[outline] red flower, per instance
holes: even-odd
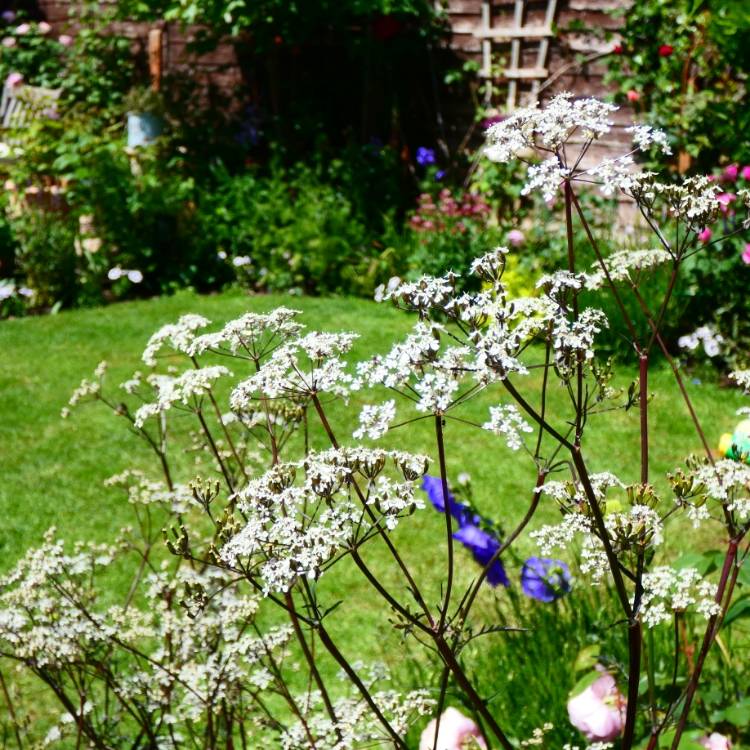
[[[659,57],[668,57],[674,52],[674,48],[672,45],[664,44],[659,47],[658,51]]]
[[[623,45],[618,43],[614,45],[612,49],[612,53],[617,54],[622,54],[624,51]]]
[[[626,96],[629,102],[636,102],[640,100],[640,93],[635,90],[631,89],[627,91]]]

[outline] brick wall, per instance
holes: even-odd
[[[542,93],[543,98],[559,91],[571,91],[577,95],[600,96],[607,94],[603,79],[606,70],[606,62],[603,56],[614,44],[613,40],[604,41],[606,31],[615,36],[619,21],[607,11],[629,6],[629,0],[558,0],[555,24],[560,33],[551,41],[547,64],[552,81],[545,84]],[[214,89],[230,99],[243,85],[242,68],[234,45],[229,42],[222,43],[211,53],[200,55],[187,51],[197,29],[181,29],[178,25],[163,23],[163,62],[165,74],[177,74],[186,71],[206,90]],[[475,35],[481,28],[482,0],[448,0],[447,9],[451,32],[449,50],[460,58],[481,60],[481,39]],[[77,0],[36,0],[40,13],[58,32],[68,27],[70,10],[76,6]],[[591,159],[621,149],[620,144],[627,140],[622,130],[633,114],[624,108],[615,116],[616,126],[610,138],[591,150]],[[472,119],[471,101],[449,102],[446,117],[450,129],[458,135]],[[133,40],[134,52],[145,57],[149,30],[154,24],[124,23],[118,25],[116,30]],[[513,15],[514,0],[491,0],[492,26],[509,25]],[[547,4],[546,0],[526,0],[525,25],[542,25]],[[534,67],[536,47],[534,43],[523,43],[521,66]],[[493,43],[493,54],[503,55],[510,47]],[[567,30],[572,25],[596,30],[594,34]],[[590,59],[584,65],[575,63],[581,57]]]
[[[166,75],[190,71],[193,78],[206,89],[212,88],[230,98],[242,83],[242,76],[234,45],[228,42],[223,43],[210,53],[199,55],[188,51],[187,47],[194,38],[197,29],[182,29],[176,24],[163,23],[159,24],[150,24],[130,22],[116,24],[112,30],[133,40],[133,50],[136,55],[145,57],[148,43],[148,34],[150,29],[159,28],[163,29],[163,70]],[[71,18],[71,10],[75,10],[77,0],[36,0],[40,15],[51,24],[56,32],[75,28],[75,20]]]

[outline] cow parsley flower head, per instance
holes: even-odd
[[[525,196],[536,190],[540,191],[545,201],[550,202],[554,201],[563,182],[571,173],[570,169],[561,166],[556,158],[551,158],[537,164],[528,167],[527,180],[520,193]]]
[[[490,407],[490,420],[482,425],[483,429],[505,437],[507,446],[512,450],[519,450],[523,445],[522,432],[529,433],[533,432],[532,427],[523,418],[515,404]]]
[[[694,606],[697,612],[707,619],[720,613],[720,607],[715,600],[716,587],[705,579],[693,568],[674,569],[667,566],[660,566],[643,575],[643,594],[639,613],[646,627],[653,627],[662,623],[671,623],[675,613],[682,612]]]
[[[360,426],[353,434],[354,439],[362,439],[366,436],[374,440],[378,439],[387,433],[390,424],[395,417],[395,400],[390,400],[378,405],[365,405],[362,410],[359,418]]]
[[[205,395],[212,389],[216,380],[232,374],[225,366],[210,366],[203,368],[188,370],[176,378],[169,375],[155,374],[148,376],[147,381],[152,385],[156,392],[157,400],[152,403],[147,403],[138,408],[134,416],[134,425],[138,428],[142,427],[147,419],[167,411],[176,403],[189,404],[193,398]]]
[[[608,283],[607,276],[614,282],[628,282],[632,284],[638,284],[642,274],[670,261],[671,257],[666,250],[659,249],[629,250],[616,251],[603,260],[607,270],[607,275],[598,263],[593,266],[593,271],[586,276],[586,287],[593,290],[602,288]]]
[[[668,141],[667,135],[662,131],[649,125],[639,124],[626,128],[626,132],[631,133],[635,146],[641,151],[648,151],[655,145],[664,155],[671,155],[672,151]]]
[[[507,162],[528,150],[538,148],[555,151],[568,141],[574,133],[578,133],[588,140],[596,140],[610,132],[613,124],[609,118],[619,107],[591,98],[574,99],[571,93],[561,93],[550,100],[543,109],[535,106],[518,110],[500,122],[492,125],[486,132],[487,143],[484,154],[492,161]]]
[[[313,332],[292,340],[275,349],[254,375],[238,384],[232,392],[230,400],[233,411],[242,412],[248,410],[254,398],[307,397],[322,393],[329,393],[347,397],[352,387],[353,379],[346,371],[345,362],[338,356],[349,351],[357,335],[352,333],[321,333]]]
[[[152,367],[156,365],[156,356],[165,345],[169,345],[174,351],[189,354],[196,331],[209,325],[210,321],[202,316],[195,314],[182,315],[176,324],[167,324],[160,329],[151,336],[143,353],[142,358],[145,364]]]
[[[220,331],[197,336],[192,342],[189,348],[189,354],[194,355],[201,354],[208,350],[221,350],[228,349],[233,355],[242,350],[254,356],[260,356],[270,346],[279,344],[286,340],[299,335],[304,328],[303,324],[297,322],[295,318],[301,312],[284,307],[280,307],[267,314],[247,313],[225,324]]]

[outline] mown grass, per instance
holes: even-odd
[[[168,298],[121,304],[102,309],[67,312],[51,317],[7,321],[0,325],[0,439],[2,447],[2,481],[0,485],[0,570],[6,571],[28,546],[38,544],[45,530],[54,524],[64,539],[108,540],[132,520],[131,509],[116,490],[102,486],[106,478],[128,467],[150,467],[152,460],[141,442],[115,416],[97,404],[77,409],[71,419],[61,420],[60,413],[74,387],[103,359],[110,363],[108,381],[112,389],[141,366],[140,353],[153,330],[187,312],[199,312],[219,324],[246,311],[267,311],[281,304],[300,309],[309,328],[329,331],[352,330],[360,334],[351,358],[356,359],[387,350],[393,340],[406,333],[414,320],[401,312],[361,300],[293,298],[278,295],[249,297],[236,291],[207,297],[184,292]],[[449,420],[446,430],[449,474],[471,473],[476,503],[484,514],[511,529],[524,513],[536,474],[532,461],[523,452],[510,452],[501,441],[463,423]],[[320,581],[320,597],[330,605],[341,598],[347,603],[336,610],[331,622],[344,652],[353,658],[383,658],[405,669],[398,640],[384,606],[351,565],[343,564],[336,574]],[[650,377],[651,472],[656,487],[664,487],[664,474],[701,447],[669,369],[657,363]],[[626,481],[637,481],[639,472],[638,413],[617,411],[593,417],[587,429],[584,451],[593,471],[611,470]],[[395,535],[406,559],[434,602],[445,578],[444,519],[428,508],[404,522]],[[713,444],[722,432],[732,430],[742,395],[708,382],[691,384],[693,402]],[[425,419],[390,437],[385,442],[436,457],[433,424]],[[331,404],[331,419],[335,431],[346,439],[350,436],[361,404],[374,398],[366,392],[349,405]],[[373,544],[364,557],[388,587],[408,598],[383,548]],[[461,416],[475,422],[485,422],[488,406],[505,397],[499,388],[482,394],[467,405]],[[547,412],[562,426],[569,410],[564,390],[552,388]],[[467,553],[457,550],[459,586],[467,585],[478,570]],[[478,605],[490,619],[507,591],[485,589]],[[518,557],[508,558],[509,573],[516,582],[522,556],[533,549],[522,541]],[[538,375],[521,382],[534,402]],[[557,513],[551,503],[541,509],[539,520],[551,521]],[[691,550],[698,542],[689,534],[681,534],[678,545]],[[312,432],[313,445],[323,447],[326,439],[319,429]],[[630,381],[625,371],[615,381],[625,389]]]

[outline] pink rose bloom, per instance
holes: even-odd
[[[18,72],[11,72],[7,77],[4,85],[8,88],[13,88],[22,84],[24,79],[23,75]]]
[[[741,177],[745,180],[750,181],[750,166],[744,166],[741,171]]]
[[[698,238],[701,242],[705,244],[705,243],[709,242],[712,236],[712,230],[706,226],[702,231],[698,233]]]
[[[63,34],[58,37],[58,42],[62,45],[66,47],[70,47],[73,43],[73,38],[69,35]]]
[[[42,21],[38,23],[37,29],[40,34],[45,35],[49,33],[52,29],[51,25],[47,21]]]
[[[11,48],[16,46],[16,42],[15,38],[11,37],[4,37],[1,43],[3,47],[7,48]]]
[[[461,750],[475,748],[487,749],[487,745],[476,723],[456,709],[449,706],[442,714],[437,739],[437,750]],[[433,719],[422,733],[420,739],[419,750],[432,750],[435,745],[435,733],[437,720]]]
[[[626,701],[619,691],[611,674],[604,673],[590,686],[581,693],[568,701],[567,707],[570,720],[573,725],[582,732],[589,742],[611,742],[621,734],[624,725]]]
[[[509,243],[515,247],[519,247],[523,244],[525,240],[525,236],[519,229],[513,229],[508,232],[507,238]]]
[[[750,265],[750,243],[747,243],[741,256],[742,259],[744,263]]]
[[[716,197],[717,201],[721,204],[721,210],[724,214],[728,213],[730,203],[736,200],[736,195],[732,193],[728,193],[719,193]]]
[[[634,103],[640,100],[640,93],[633,89],[631,89],[626,92],[626,96],[629,101]]]
[[[24,35],[28,33],[32,27],[27,23],[23,23],[17,26],[15,30],[16,34],[20,35]]]
[[[709,735],[698,738],[699,745],[700,744],[708,750],[731,750],[732,744],[729,738],[719,733],[714,732]]]
[[[724,170],[723,175],[724,179],[731,181],[735,181],[739,173],[739,166],[736,164],[732,164],[727,166]]]

